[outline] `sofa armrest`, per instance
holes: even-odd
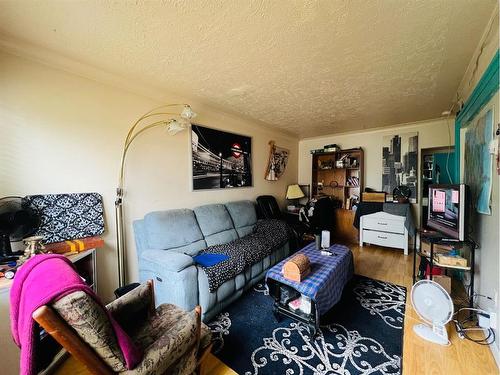
[[[190,310],[199,304],[198,295],[198,270],[191,256],[172,251],[153,249],[146,249],[139,255],[139,280],[144,281],[152,279],[154,282],[155,295],[157,304],[169,303],[177,305],[186,310]]]
[[[161,265],[161,267],[168,271],[175,272],[179,272],[190,266],[194,264],[194,261],[192,257],[188,255],[172,251],[152,249],[150,249],[142,252],[141,256],[145,261]]]

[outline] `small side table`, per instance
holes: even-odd
[[[416,270],[417,264],[417,257],[426,259],[429,266],[429,279],[433,280],[433,268],[437,266],[445,270],[457,270],[470,273],[470,285],[467,292],[466,289],[467,296],[469,300],[469,307],[473,309],[474,293],[475,263],[475,256],[476,244],[470,240],[461,241],[447,240],[439,236],[434,236],[420,232],[420,241],[429,243],[430,247],[429,255],[422,253],[422,245],[420,245],[421,252],[414,251],[413,260],[413,282],[414,284],[421,279],[418,275]],[[461,249],[468,248],[468,265],[463,267],[460,266],[444,265],[437,262],[434,257],[435,253],[435,246],[440,244],[452,245]]]

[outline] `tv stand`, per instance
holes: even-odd
[[[456,239],[445,238],[442,234],[435,232],[426,232],[422,231],[420,234],[420,251],[414,251],[413,258],[413,283],[414,285],[419,278],[416,272],[417,254],[420,258],[424,258],[428,261],[429,269],[429,273],[428,277],[431,281],[433,278],[433,268],[436,266],[448,270],[452,269],[470,273],[470,287],[468,293],[466,287],[466,292],[468,295],[468,306],[473,308],[474,290],[475,254],[476,244],[470,240],[461,241]],[[469,250],[468,264],[466,267],[438,264],[434,258],[435,250],[435,245],[442,244],[451,244],[460,248],[468,248]],[[428,255],[422,252],[422,242],[427,242],[430,246],[430,251]]]

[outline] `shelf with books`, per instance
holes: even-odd
[[[346,209],[352,209],[355,203],[359,202],[361,192],[364,186],[364,154],[362,148],[354,148],[352,149],[342,150],[335,152],[330,152],[312,153],[312,196],[329,196],[340,202],[340,207]]]

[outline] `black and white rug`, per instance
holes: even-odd
[[[284,317],[279,324],[272,313],[273,301],[263,284],[259,284],[243,296],[208,324],[212,331],[215,341],[214,354],[239,374],[281,374],[292,375],[301,374],[329,375],[338,374],[347,375],[364,374],[402,374],[402,365],[403,328],[406,296],[406,288],[396,285],[359,276],[355,276],[349,285],[345,288],[341,301],[328,313],[322,318],[321,333],[315,340],[310,340],[308,327]]]

